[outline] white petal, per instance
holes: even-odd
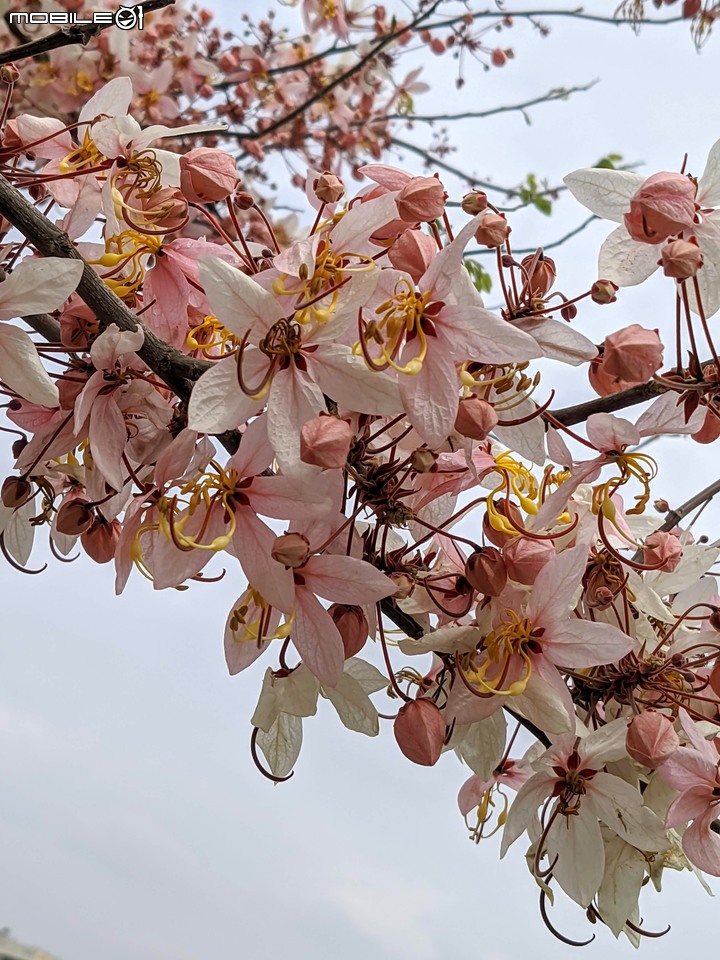
[[[93,95],[80,112],[79,119],[80,123],[93,120],[102,115],[113,117],[126,115],[133,96],[132,81],[127,77],[118,77],[111,80]]]
[[[470,725],[465,734],[456,748],[456,752],[477,776],[488,781],[501,759],[505,748],[507,724],[504,713],[500,710],[483,720]]]
[[[631,199],[647,177],[627,171],[617,171],[598,168],[586,168],[575,171],[564,178],[564,182],[575,198],[597,216],[619,223],[623,222],[624,213],[629,212]]]
[[[221,260],[213,257],[199,259],[199,277],[204,288],[213,313],[225,327],[241,339],[247,331],[252,330],[255,335],[254,340],[262,339],[273,325],[284,316],[284,312],[275,297],[260,286],[257,282]]]
[[[541,347],[546,358],[553,359],[575,366],[597,357],[598,350],[594,343],[586,337],[570,327],[566,322],[550,319],[539,321],[521,321],[514,325],[532,336]]]
[[[41,259],[26,259],[16,266],[10,276],[0,283],[0,319],[7,319],[51,311],[61,306],[76,288],[82,276],[84,264],[78,260],[50,257]]]
[[[710,149],[705,169],[698,185],[698,192],[697,201],[704,207],[720,207],[720,139]]]
[[[287,776],[291,771],[299,755],[302,743],[302,720],[289,714],[281,713],[268,732],[258,731],[256,743],[267,761],[271,773],[277,777]]]
[[[335,687],[322,688],[322,693],[334,706],[343,725],[348,729],[370,736],[377,736],[379,732],[378,712],[358,681],[344,672]]]
[[[337,402],[339,406],[352,411],[376,415],[394,416],[403,410],[397,383],[385,374],[371,371],[361,357],[353,356],[350,348],[340,344],[322,344],[315,353],[305,355],[312,378],[319,384],[325,394]]]
[[[601,279],[608,279],[620,286],[631,286],[641,283],[655,272],[660,255],[659,246],[633,241],[624,226],[620,226],[610,234],[601,247],[598,264],[598,274]]]
[[[248,397],[241,391],[237,382],[237,372],[234,357],[217,362],[203,374],[195,385],[191,394],[188,412],[188,421],[190,428],[198,432],[209,433],[217,433],[238,427],[262,408],[263,402]]]
[[[557,853],[557,861],[553,869],[555,879],[568,896],[581,906],[588,907],[599,887],[604,874],[604,850],[599,822],[582,801],[579,814],[572,816],[557,816],[548,831],[547,847],[551,861]]]
[[[697,274],[697,279],[704,312],[706,317],[713,316],[720,308],[720,211],[705,219],[702,225],[696,229],[696,234],[704,259],[703,264]],[[694,284],[687,282],[691,310],[698,313],[694,289]]]
[[[636,907],[645,871],[645,859],[642,853],[616,836],[608,833],[604,836],[605,852],[605,874],[598,892],[598,907],[604,922],[617,937]]]
[[[35,345],[27,333],[9,324],[0,324],[0,379],[20,396],[33,403],[48,407],[57,407],[59,403],[59,396],[57,388],[45,370],[38,356]]]

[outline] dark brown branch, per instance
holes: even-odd
[[[574,10],[542,10],[520,11],[504,10],[500,13],[496,11],[484,11],[471,14],[473,20],[490,19],[500,20],[506,18],[516,19],[563,18],[599,23],[614,26],[664,26],[684,22],[685,18],[680,16],[662,19],[649,19],[642,18],[636,19],[612,17],[607,17],[583,13],[581,6]],[[451,27],[465,22],[466,14],[426,25],[424,29],[431,31]]]
[[[49,342],[54,343],[60,342],[60,324],[55,318],[47,314],[24,316],[22,320]]]
[[[571,426],[586,421],[591,414],[607,412],[611,413],[652,399],[666,392],[667,388],[651,380],[650,382],[629,388],[614,394],[564,408],[556,411],[550,410],[553,418],[566,426]]]
[[[194,382],[211,366],[210,362],[191,358],[167,344],[141,323],[139,319],[109,288],[83,259],[67,236],[48,220],[14,188],[6,178],[0,176],[0,214],[11,223],[45,256],[79,260],[85,264],[77,292],[97,318],[101,331],[115,323],[121,330],[132,331],[143,329],[145,342],[136,353],[185,404],[189,399]],[[239,442],[239,434],[235,431],[229,431],[219,436],[219,440],[230,453],[236,452]]]
[[[113,25],[111,22],[85,25],[80,24],[67,26],[47,36],[21,45],[13,49],[0,53],[0,65],[42,55],[54,49],[71,45],[86,45],[104,30]],[[174,4],[176,0],[143,0],[138,5],[146,12],[151,12]]]

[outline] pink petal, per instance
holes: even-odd
[[[395,593],[396,587],[392,580],[365,561],[350,557],[333,555],[312,556],[302,568],[302,572],[307,588],[325,599],[345,604],[361,604],[374,602]]]
[[[299,588],[296,592],[296,603],[292,634],[293,643],[308,669],[325,685],[334,687],[342,674],[344,661],[344,649],[341,637],[330,616],[309,589]]]

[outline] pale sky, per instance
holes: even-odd
[[[400,756],[388,727],[373,741],[344,729],[327,703],[305,725],[305,740],[294,780],[275,787],[257,773],[248,755],[249,722],[267,660],[237,678],[227,677],[222,648],[223,620],[244,584],[229,563],[226,582],[157,594],[138,575],[119,599],[113,595],[113,570],[83,559],[30,578],[5,567],[0,571],[5,613],[0,636],[0,924],[65,960],[269,960],[289,956],[300,960],[503,960],[568,958],[573,951],[554,940],[539,920],[534,883],[524,865],[522,840],[499,863],[495,841],[476,847],[468,839],[454,799],[469,771],[449,754],[433,769],[415,767]],[[455,129],[460,151],[451,161],[511,185],[530,170],[553,181],[611,151],[648,164],[647,171],[678,169],[687,150],[690,170],[699,174],[719,130],[717,37],[697,56],[685,28],[646,29],[639,39],[628,30],[552,21],[553,34],[543,41],[522,25],[499,41],[515,48],[515,58],[501,70],[468,72],[462,103],[482,109],[601,77],[598,87],[569,101],[533,108],[530,128],[517,113]],[[666,939],[642,943],[644,953],[660,960],[700,951],[717,931],[717,908],[690,874],[667,875],[664,896],[647,895],[641,907],[649,930],[674,925]],[[677,503],[717,475],[712,453],[687,441],[671,441],[658,454],[663,472],[655,492]],[[673,300],[659,279],[656,297],[624,295],[613,313],[581,314],[578,326],[599,341],[607,330],[632,321],[669,330]],[[582,290],[594,279],[597,248],[611,227],[599,224],[556,255],[565,292]],[[584,219],[584,208],[567,200],[550,220],[517,220],[516,243],[528,221],[527,245],[554,239]],[[441,93],[417,102],[418,109],[461,108],[444,59],[427,58],[426,77]],[[629,955],[632,948],[599,926],[597,941],[584,951],[589,960]],[[552,916],[563,933],[582,939],[588,932],[580,910],[562,899]],[[592,397],[582,375],[563,378],[559,404]],[[42,565],[45,551],[37,550],[31,565]],[[590,5],[607,13],[614,3]]]

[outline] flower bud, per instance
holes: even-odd
[[[202,147],[192,150],[180,157],[180,187],[184,195],[189,201],[199,203],[220,201],[230,196],[239,181],[234,159],[222,150]]]
[[[76,498],[65,500],[60,507],[56,516],[55,525],[58,532],[70,536],[76,536],[86,532],[92,525],[94,521],[94,516],[86,501]]]
[[[9,476],[4,480],[0,493],[0,498],[4,506],[9,509],[14,509],[23,505],[29,501],[33,494],[33,490],[32,486],[25,478],[16,476]]]
[[[342,180],[329,172],[325,172],[313,183],[313,190],[316,196],[322,203],[331,204],[338,202],[343,196],[345,192],[345,187]]]
[[[630,201],[630,212],[624,216],[625,225],[632,240],[656,245],[694,225],[696,207],[695,200],[696,187],[689,178],[679,173],[662,172],[653,175],[644,182]]]
[[[698,270],[703,264],[703,255],[694,239],[689,241],[678,239],[668,243],[663,247],[658,265],[662,267],[664,275],[679,280],[688,279],[695,276]]]
[[[405,223],[429,222],[440,218],[444,212],[447,195],[442,184],[437,177],[413,177],[401,190],[396,200],[398,215]]]
[[[474,216],[484,211],[487,207],[488,202],[486,192],[479,190],[474,190],[464,196],[461,203],[461,207],[464,212],[470,216]]]
[[[437,762],[441,754],[445,738],[446,727],[444,719],[437,705],[431,699],[421,698],[407,703],[400,709],[394,723],[394,732],[395,738],[402,752],[409,760],[420,765],[431,766]]]
[[[551,541],[519,538],[507,544],[503,549],[503,556],[509,578],[518,583],[526,585],[533,584],[537,576],[547,562],[555,558],[556,551]]]
[[[661,530],[652,532],[646,539],[643,550],[643,563],[655,567],[667,573],[672,572],[677,568],[683,553],[683,547],[678,537],[673,534]]]
[[[508,58],[504,50],[499,48],[495,48],[491,54],[491,61],[494,66],[499,67],[503,66],[506,62]]]
[[[487,596],[497,597],[506,586],[508,574],[503,556],[495,547],[487,547],[473,553],[467,558],[465,566],[465,578],[475,590]]]
[[[0,79],[4,83],[10,85],[16,83],[20,76],[20,73],[17,67],[12,63],[7,63],[0,66]]]
[[[188,220],[188,202],[182,192],[175,188],[165,187],[148,196],[141,201],[142,208],[146,215],[165,230],[176,230],[183,226]]]
[[[494,505],[498,514],[507,519],[508,523],[517,531],[510,533],[494,529],[486,512],[483,518],[483,533],[486,539],[496,546],[501,547],[516,537],[523,527],[522,516],[519,509],[515,503],[503,497],[494,498]]]
[[[463,436],[474,440],[481,441],[485,439],[498,423],[498,417],[492,404],[476,395],[472,395],[460,400],[454,427],[457,432]]]
[[[596,304],[604,305],[615,302],[617,298],[616,293],[619,288],[618,285],[609,280],[601,279],[592,284],[591,290],[591,298]]]
[[[120,523],[116,520],[109,522],[102,520],[95,520],[90,528],[81,534],[81,543],[86,553],[98,564],[108,563],[114,559],[121,530]]]
[[[665,514],[669,512],[670,508],[669,504],[667,500],[663,498],[657,498],[653,503],[653,507],[658,513]]]
[[[604,344],[603,365],[605,374],[624,381],[646,382],[662,365],[664,347],[659,337],[658,330],[649,330],[637,324],[633,324],[606,337]]]
[[[345,659],[355,656],[365,645],[369,632],[369,626],[365,615],[361,607],[352,605],[332,604],[328,610],[342,639],[344,650]]]
[[[397,238],[388,251],[388,257],[393,267],[409,273],[413,280],[417,283],[427,270],[437,251],[436,243],[432,237],[418,229],[407,229]]]
[[[333,416],[322,415],[305,423],[301,429],[300,457],[303,462],[327,469],[339,469],[345,466],[350,448],[355,434],[351,425],[346,421]]]
[[[232,197],[232,201],[235,208],[241,211],[246,211],[252,209],[255,204],[253,197],[245,191],[236,189]]]
[[[672,721],[666,716],[654,710],[647,710],[633,718],[629,726],[626,737],[626,748],[628,753],[633,759],[651,769],[655,768],[673,755],[680,745],[679,739],[673,727]]]
[[[272,558],[286,567],[297,568],[302,566],[310,556],[309,541],[302,534],[292,532],[276,537],[271,552]]]
[[[554,260],[544,257],[541,251],[539,256],[532,254],[525,257],[521,262],[521,266],[527,275],[532,267],[532,272],[527,276],[527,280],[531,296],[543,298],[553,286],[556,278],[556,269]]]
[[[502,214],[488,213],[484,217],[474,235],[477,242],[490,248],[495,248],[501,246],[512,231],[505,218]]]

